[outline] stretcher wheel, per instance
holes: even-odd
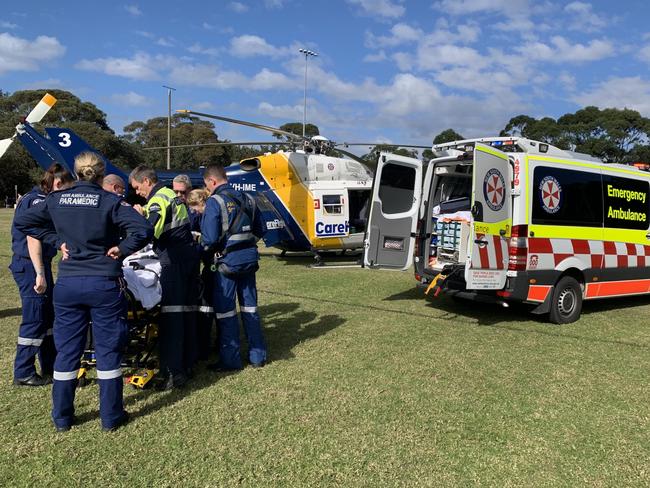
[[[565,324],[574,322],[579,318],[582,306],[582,290],[577,280],[570,276],[563,276],[554,287],[549,317],[551,322],[558,324]]]

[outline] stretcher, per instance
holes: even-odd
[[[125,382],[137,388],[145,388],[154,377],[158,362],[156,355],[161,294],[160,282],[160,263],[157,257],[153,252],[145,250],[130,256],[124,260],[123,267],[124,279],[126,283],[128,335],[128,342],[123,355],[122,368],[130,374],[125,374]],[[89,383],[88,372],[96,366],[94,346],[92,336],[92,328],[89,328],[89,333],[86,350],[84,351],[78,376],[79,386],[84,386]]]

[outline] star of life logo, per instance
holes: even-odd
[[[543,210],[550,214],[553,214],[559,211],[562,201],[562,189],[560,184],[557,179],[552,176],[546,176],[541,181],[539,185],[539,193]]]
[[[503,207],[505,200],[505,181],[501,173],[498,169],[492,168],[485,175],[483,188],[485,201],[489,208],[494,211],[499,211]]]

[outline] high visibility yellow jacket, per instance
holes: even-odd
[[[153,189],[144,209],[145,216],[154,227],[154,250],[157,252],[163,251],[170,247],[183,244],[192,244],[192,239],[189,218],[187,208],[176,196],[173,190],[158,183]]]

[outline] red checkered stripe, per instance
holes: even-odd
[[[474,240],[483,240],[487,241],[487,245],[480,245],[476,242],[472,242],[471,269],[504,269],[507,267],[508,253],[507,240],[497,235],[477,234]]]
[[[606,268],[639,267],[650,266],[650,246],[630,243],[592,240],[536,238],[528,238],[528,258],[527,269],[531,270],[540,269],[554,269],[565,259],[573,257],[581,261],[585,268]],[[537,255],[537,266],[533,264]]]

